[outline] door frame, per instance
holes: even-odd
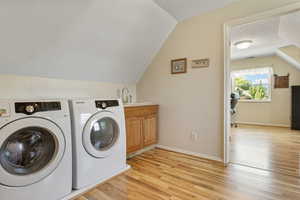
[[[223,25],[224,43],[224,111],[223,115],[224,119],[223,142],[223,159],[224,165],[228,165],[230,161],[230,104],[230,92],[231,88],[230,87],[231,83],[230,76],[230,61],[231,53],[230,49],[231,45],[230,36],[232,27],[239,25],[246,24],[272,17],[279,16],[297,11],[300,11],[300,2],[298,3],[294,3],[267,11],[246,17],[234,20],[228,22]]]

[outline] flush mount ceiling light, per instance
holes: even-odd
[[[253,43],[253,41],[251,40],[245,40],[237,42],[234,44],[238,49],[242,50],[243,49],[248,49]]]

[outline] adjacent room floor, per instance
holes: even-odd
[[[300,177],[300,131],[294,131],[287,128],[256,126],[241,125],[237,128],[232,128],[231,151],[231,162],[237,164],[254,167],[256,168],[273,171],[274,172],[297,177]]]
[[[194,199],[201,200],[261,200],[265,199],[280,200],[293,200],[300,199],[300,179],[294,177],[248,167],[237,165],[230,165],[226,168],[220,163],[178,153],[157,149],[155,149],[135,157],[128,161],[132,167],[129,171],[110,180],[98,186],[79,197],[75,200],[123,200],[127,199],[134,200],[190,200]]]

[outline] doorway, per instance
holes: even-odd
[[[287,59],[285,55],[292,49],[300,48],[300,46],[293,38],[288,26],[294,23],[290,20],[299,18],[298,22],[300,28],[300,5],[298,2],[296,5],[288,6],[258,15],[235,21],[225,24],[225,69],[224,78],[225,82],[224,93],[225,98],[224,105],[224,131],[225,135],[224,140],[224,164],[231,163],[300,177],[300,163],[299,159],[300,145],[300,136],[299,132],[290,130],[290,120],[291,107],[290,103],[291,95],[290,93],[292,85],[300,85],[300,69]],[[279,88],[275,88],[276,77],[285,77],[284,80],[288,79],[288,85],[284,85]],[[237,97],[236,105],[232,107],[232,102],[233,92]]]

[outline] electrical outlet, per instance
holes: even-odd
[[[195,140],[195,136],[193,132],[193,130],[190,135],[190,138],[193,142]]]
[[[192,132],[190,135],[190,138],[193,142],[195,139],[194,134]]]
[[[197,131],[193,130],[191,133],[191,138],[193,141],[197,141],[199,136]]]
[[[197,134],[197,140],[200,140],[201,137],[201,133],[199,131]]]

